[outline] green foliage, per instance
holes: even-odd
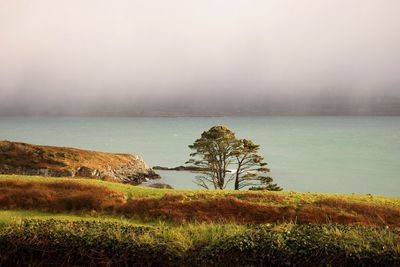
[[[188,147],[196,152],[190,153],[191,159],[185,163],[198,167],[202,170],[198,172],[202,174],[196,177],[195,183],[204,188],[209,189],[210,184],[215,189],[225,189],[229,181],[225,178],[228,172],[228,166],[233,163],[233,154],[237,146],[237,140],[235,134],[227,128],[223,126],[215,126],[201,134],[201,137]]]
[[[265,175],[271,170],[267,166],[267,162],[264,162],[264,158],[259,154],[259,150],[260,146],[254,143],[251,140],[243,139],[237,141],[238,143],[234,155],[236,159],[236,171],[233,175],[235,176],[235,190],[241,189],[245,187],[254,186],[249,189],[276,191],[280,191],[283,189],[276,185],[278,184],[273,184],[273,178]]]
[[[264,175],[270,171],[259,152],[260,146],[247,139],[238,139],[232,131],[226,127],[222,126],[215,126],[204,132],[189,148],[195,151],[189,155],[192,157],[186,164],[190,164],[194,167],[198,168],[201,175],[196,177],[195,183],[204,188],[209,189],[210,186],[215,189],[225,189],[229,182],[234,181],[234,188],[237,190],[250,186],[260,186],[265,190],[278,191],[283,189],[272,183],[272,178]],[[232,167],[236,170],[230,175],[228,175]]]
[[[275,183],[273,183],[273,178],[268,176],[261,176],[259,177],[260,183],[260,185],[252,187],[249,188],[249,190],[257,191],[261,190],[272,191],[282,191],[282,188],[280,187]]]
[[[157,227],[136,226],[112,222],[78,221],[78,222],[27,220],[20,224],[0,227],[0,265],[22,265],[28,263],[32,265],[83,265],[87,266],[102,265],[149,266],[333,266],[396,266],[400,265],[399,229],[381,228],[369,228],[358,226],[322,225],[271,224],[256,226],[221,225],[215,224],[192,224],[176,227],[161,226]]]

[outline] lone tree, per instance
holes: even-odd
[[[193,157],[185,164],[189,164],[201,170],[195,171],[202,174],[195,177],[195,183],[204,188],[209,189],[210,186],[216,189],[224,189],[233,179],[235,183],[235,191],[252,185],[252,190],[283,190],[275,184],[272,184],[273,179],[265,175],[271,170],[265,166],[268,164],[264,162],[264,158],[258,154],[259,149],[259,145],[254,144],[251,140],[243,139],[237,139],[234,133],[224,126],[214,126],[207,131],[203,132],[200,138],[196,140],[189,148],[195,151],[189,155]]]
[[[197,171],[202,174],[195,178],[195,183],[204,188],[209,189],[210,184],[215,189],[225,189],[230,179],[227,180],[228,166],[234,162],[234,158],[233,156],[238,144],[235,134],[230,130],[223,126],[214,126],[207,131],[203,132],[200,138],[188,147],[196,152],[190,153],[191,159],[185,163],[194,165],[192,166],[200,167],[201,171]]]

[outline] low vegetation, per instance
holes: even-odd
[[[153,220],[165,220],[179,223],[186,222],[208,222],[250,224],[255,224],[285,222],[296,222],[300,224],[311,223],[326,223],[359,224],[371,226],[383,226],[400,227],[400,206],[381,205],[372,201],[366,202],[330,197],[322,198],[309,202],[290,203],[288,195],[271,192],[236,192],[220,195],[207,192],[167,192],[163,195],[158,197],[137,197],[102,186],[68,181],[35,183],[30,181],[12,180],[0,180],[0,209],[31,209],[55,212],[70,212],[115,214],[138,219]]]
[[[22,265],[28,262],[32,265],[75,265],[96,266],[100,265],[173,266],[244,266],[361,266],[400,266],[400,199],[367,195],[342,195],[309,193],[219,190],[215,191],[154,189],[90,179],[76,179],[5,175],[0,177],[0,265]]]
[[[124,196],[122,193],[100,186],[88,185],[71,182],[39,183],[7,180],[5,181],[0,181],[0,208],[5,209],[35,209],[49,211],[89,211],[93,210],[100,211],[113,209],[124,202]]]
[[[400,227],[400,207],[385,207],[377,205],[371,203],[351,202],[336,198],[328,198],[309,204],[301,205],[297,207],[289,206],[280,201],[283,197],[277,197],[253,195],[251,199],[233,195],[224,197],[208,198],[208,194],[203,194],[202,198],[194,200],[186,199],[184,194],[168,194],[160,199],[154,198],[135,199],[129,200],[117,210],[127,216],[139,216],[148,219],[161,219],[174,221],[179,223],[190,221],[213,222],[225,222],[245,224],[254,224],[288,222],[296,222],[300,224],[311,223],[325,224],[323,223],[359,224],[373,226],[385,226]],[[254,199],[258,200],[262,198],[261,202],[253,202]]]
[[[174,227],[166,226],[153,227],[135,226],[127,224],[89,221],[72,222],[27,220],[18,225],[4,226],[0,228],[0,243],[2,254],[0,265],[18,265],[28,262],[34,265],[75,265],[96,266],[100,265],[155,266],[304,266],[393,266],[400,264],[399,229],[379,229],[331,224],[325,225],[272,224],[257,226],[248,226],[208,224],[189,224]]]

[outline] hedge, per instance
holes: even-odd
[[[369,227],[331,224],[319,225],[276,224],[235,226],[231,225],[200,224],[184,225],[179,227],[161,226],[155,227],[137,226],[126,224],[95,221],[77,221],[73,222],[50,220],[26,220],[19,224],[0,226],[0,266],[30,265],[34,266],[65,265],[104,266],[400,266],[400,230],[392,228],[367,228]]]

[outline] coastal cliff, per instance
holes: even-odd
[[[16,142],[4,141],[0,141],[0,174],[37,175],[41,176],[64,177],[82,177],[111,180],[137,185],[149,179],[160,178],[152,169],[147,166],[141,157],[131,154],[119,154],[78,149],[74,148],[36,145]]]

